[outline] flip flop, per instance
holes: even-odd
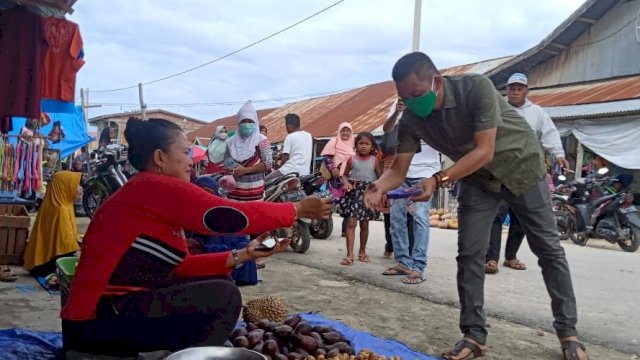
[[[584,345],[580,342],[576,340],[567,340],[561,342],[561,346],[563,353],[563,358],[566,360],[575,360],[579,359],[578,354],[578,349],[581,349],[586,355],[586,349]]]
[[[365,263],[371,262],[371,260],[369,256],[370,255],[359,255],[358,260],[361,262],[367,262]]]
[[[402,281],[403,284],[414,285],[420,284],[426,281],[426,277],[421,273],[415,272],[413,272],[410,274],[404,279]]]
[[[393,256],[393,252],[384,252],[383,257],[383,258],[387,259],[391,259]]]
[[[389,268],[382,273],[382,275],[389,276],[397,276],[401,275],[403,276],[407,276],[411,273],[409,269],[400,264],[396,265],[396,266]]]
[[[0,269],[0,281],[5,282],[15,282],[18,278],[18,276],[11,271],[9,267],[5,266],[1,266]]]
[[[464,339],[455,344],[453,349],[446,353],[442,354],[443,359],[451,359],[452,356],[458,356],[465,349],[472,351],[466,356],[460,360],[466,360],[481,357],[485,355],[485,350],[482,349],[477,345],[465,339]]]
[[[340,264],[345,266],[349,266],[353,265],[353,259],[348,257],[344,257],[346,258],[343,258]]]

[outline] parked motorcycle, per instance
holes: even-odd
[[[603,177],[594,179],[590,178],[569,182],[571,194],[567,195],[554,194],[553,200],[558,203],[558,212],[564,212],[564,214],[555,216],[559,221],[559,228],[563,227],[569,237],[574,243],[584,246],[590,237],[603,238],[611,243],[617,243],[623,251],[634,252],[640,247],[640,217],[637,209],[633,204],[633,195],[624,191],[611,194],[606,193],[604,186],[609,179]],[[604,168],[597,171],[602,176],[607,173],[608,169]]]
[[[315,196],[321,198],[325,198],[330,196],[329,192],[322,189],[324,183],[324,179],[321,173],[319,172],[313,174],[302,176],[299,178],[303,189],[307,196]],[[327,219],[312,219],[309,225],[310,235],[316,239],[327,239],[332,234],[333,228],[333,221],[331,216]]]
[[[123,148],[121,145],[113,144],[94,151],[96,159],[90,161],[90,174],[93,174],[87,181],[84,188],[84,192],[82,200],[83,207],[85,212],[88,217],[92,218],[100,204],[127,182],[128,178],[123,171],[123,167],[126,163],[128,159],[121,159],[121,155]]]
[[[276,202],[296,202],[301,200],[307,195],[301,186],[300,179],[298,179],[297,174],[294,173],[270,180],[265,183],[265,201]],[[281,228],[276,231],[278,237],[287,237],[292,239],[291,246],[294,252],[300,253],[304,253],[310,248],[310,233],[309,224],[311,221],[307,219],[298,219],[292,228]]]

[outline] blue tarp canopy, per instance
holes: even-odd
[[[60,125],[64,133],[64,137],[57,143],[48,140],[49,148],[60,150],[60,158],[63,159],[69,156],[79,149],[95,139],[87,135],[87,126],[81,108],[76,106],[72,103],[46,99],[42,101],[42,112],[51,120],[50,123],[40,128],[39,132],[43,136],[48,136],[56,124]],[[26,118],[13,117],[13,130],[8,134],[13,135],[19,135],[26,122]],[[12,137],[11,142],[15,145],[18,138]]]

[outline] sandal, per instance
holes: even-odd
[[[343,258],[340,264],[345,266],[349,266],[353,265],[353,259],[349,257],[344,257],[346,258]]]
[[[383,255],[383,258],[387,259],[391,259],[393,255],[393,252],[389,252],[385,251]]]
[[[421,273],[417,271],[412,271],[406,278],[402,280],[403,285],[404,284],[408,284],[413,285],[420,284],[425,281],[426,281],[426,277]]]
[[[581,349],[586,355],[586,349],[584,345],[580,342],[576,340],[567,340],[561,342],[561,346],[563,354],[563,358],[566,360],[578,360],[579,358],[577,349]]]
[[[497,261],[493,260],[490,260],[486,262],[485,267],[485,273],[490,274],[495,274],[499,272]]]
[[[369,255],[364,254],[366,255],[360,255],[358,256],[358,260],[361,262],[371,262],[371,260],[369,256]]]
[[[443,353],[442,356],[445,359],[452,359],[452,356],[459,356],[461,352],[465,349],[472,351],[465,357],[459,360],[466,360],[481,357],[485,355],[485,350],[482,349],[477,345],[465,339],[464,339],[455,344],[453,349],[446,353]]]
[[[3,266],[0,266],[0,281],[5,282],[14,282],[18,279],[17,275],[13,273],[9,267],[5,265],[1,265]]]
[[[401,275],[406,276],[410,275],[411,271],[404,266],[400,264],[397,264],[396,266],[389,268],[382,273],[382,275],[389,276],[394,276]]]
[[[526,264],[523,263],[517,259],[512,259],[514,260],[505,260],[503,264],[503,266],[511,268],[517,270],[526,270],[527,268]]]

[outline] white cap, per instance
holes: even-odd
[[[528,86],[528,81],[527,76],[521,73],[513,73],[509,78],[507,82],[507,86],[515,83],[520,84],[527,86]]]

